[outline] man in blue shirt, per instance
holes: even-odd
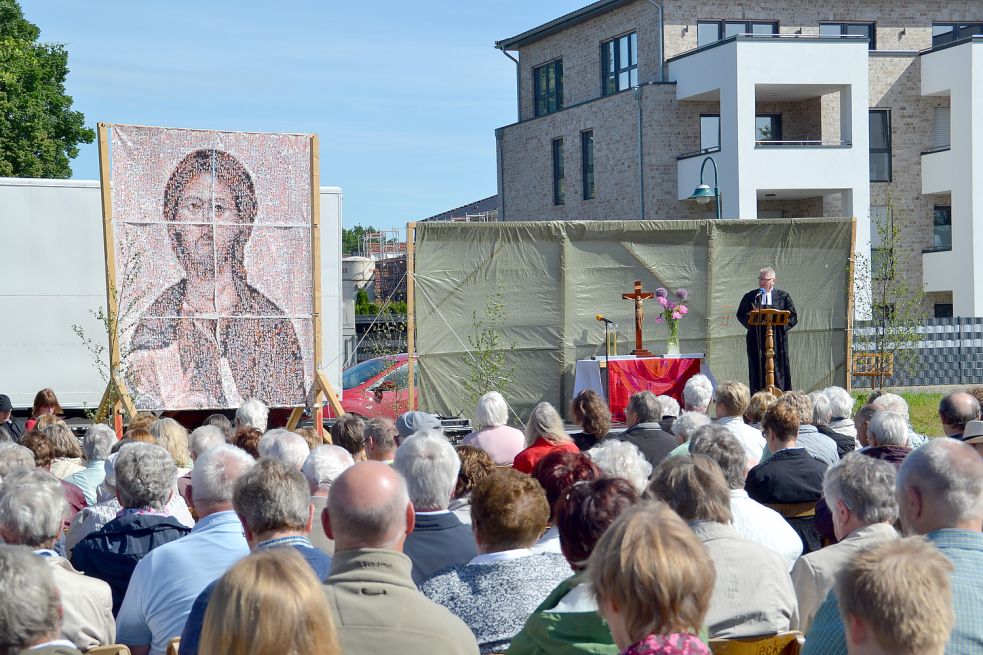
[[[954,566],[951,581],[955,613],[955,624],[945,651],[949,655],[983,652],[983,568],[983,461],[970,446],[954,439],[937,438],[910,453],[898,472],[897,489],[901,522],[906,535],[924,535]],[[813,627],[807,635],[803,655],[841,654],[847,651],[843,625],[836,596],[832,591],[817,612]]]
[[[237,482],[233,497],[233,505],[242,525],[248,543],[253,552],[279,547],[294,547],[310,565],[319,579],[323,581],[330,574],[331,558],[312,545],[308,538],[314,518],[314,508],[310,501],[308,482],[301,473],[271,458],[263,458]],[[207,605],[218,580],[208,585],[195,600],[181,637],[180,651],[185,655],[194,655],[198,651]]]
[[[232,508],[232,494],[236,481],[253,466],[254,461],[247,453],[231,445],[219,445],[207,451],[196,461],[187,495],[200,519],[189,536],[157,548],[142,559],[135,569],[117,618],[117,641],[129,646],[133,655],[164,655],[169,641],[180,635],[195,599],[202,590],[248,553],[249,549],[239,520]]]

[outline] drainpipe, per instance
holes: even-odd
[[[520,93],[521,87],[520,76],[519,61],[506,51],[504,44],[499,47],[500,51],[515,63],[516,69],[516,88],[517,110],[517,122],[521,121],[521,102]]]
[[[654,0],[646,0],[658,10],[658,21],[660,45],[659,72],[659,82],[665,82],[665,59],[664,36],[664,10],[662,5]]]
[[[642,114],[642,84],[633,88],[633,94],[635,98],[637,106],[637,121],[638,125],[637,136],[639,183],[638,181],[639,191],[640,219],[645,220],[646,214],[645,210],[644,185],[644,164]]]

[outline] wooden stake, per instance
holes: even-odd
[[[118,330],[119,326],[119,309],[116,282],[115,240],[114,236],[109,153],[108,134],[111,124],[99,122],[97,126],[101,201],[103,217],[104,245],[106,268],[107,310],[109,351],[110,359],[109,366],[110,378],[98,413],[104,418],[111,412],[118,416],[121,404],[132,417],[136,412],[135,407],[128,395],[128,390],[119,382],[118,375],[121,359]],[[122,434],[122,419],[118,417],[115,421],[117,433]],[[116,390],[116,400],[110,403],[114,386]]]
[[[407,328],[408,382],[408,404],[407,411],[416,410],[415,367],[414,355],[415,351],[415,246],[414,248],[416,223],[412,222],[407,225],[406,244],[407,268]]]
[[[311,209],[311,254],[312,276],[312,313],[314,381],[315,390],[312,408],[314,421],[314,428],[318,436],[323,440],[323,394],[319,381],[322,362],[321,301],[320,212],[319,140],[318,134],[313,134],[310,141]]]

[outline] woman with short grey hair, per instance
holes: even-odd
[[[261,457],[271,457],[299,471],[310,453],[310,448],[304,438],[297,434],[286,429],[278,428],[268,431],[259,441],[258,449]]]
[[[855,403],[854,399],[846,389],[834,385],[823,390],[829,402],[832,415],[828,427],[836,432],[857,438],[857,430],[852,417]]]
[[[636,490],[640,496],[645,490],[653,470],[652,466],[644,457],[638,447],[631,443],[613,439],[603,441],[589,450],[587,454],[595,463],[605,478],[621,478],[627,480]]]
[[[509,413],[508,406],[503,396],[498,391],[492,391],[482,395],[475,408],[475,423],[478,429],[464,437],[463,444],[477,447],[488,453],[497,466],[510,466],[516,455],[526,447],[525,437],[521,431],[507,425]]]
[[[115,518],[107,523],[102,529],[87,536],[73,548],[71,563],[77,570],[110,583],[113,596],[113,613],[117,616],[134,569],[139,561],[154,548],[187,535],[191,531],[172,517],[164,513],[167,504],[173,493],[178,468],[168,453],[162,446],[132,442],[121,447],[115,466],[117,495],[123,508]]]
[[[116,495],[117,480],[115,466],[119,453],[111,454],[103,463],[105,476],[97,491],[98,502],[82,509],[72,521],[65,538],[66,555],[70,556],[75,546],[88,535],[98,531],[115,518],[123,509]],[[184,499],[175,492],[165,506],[164,512],[173,517],[189,529],[194,526],[195,522]],[[121,450],[137,444],[123,444]]]
[[[527,422],[525,432],[527,448],[517,454],[512,464],[514,469],[530,475],[541,458],[554,451],[559,450],[575,453],[580,453],[579,449],[573,440],[566,432],[563,421],[556,409],[549,402],[541,402],[531,412]]]
[[[672,426],[672,433],[676,438],[679,445],[671,451],[668,456],[673,457],[680,456],[688,454],[690,442],[700,428],[711,423],[710,417],[706,414],[698,412],[685,412],[674,420]]]
[[[97,489],[104,480],[105,476],[105,461],[111,453],[111,449],[117,440],[115,432],[108,425],[102,424],[95,424],[88,429],[84,437],[82,446],[86,461],[86,466],[83,470],[75,472],[66,478],[66,482],[74,485],[81,489],[88,505],[93,505],[98,502]]]

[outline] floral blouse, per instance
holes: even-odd
[[[709,648],[695,635],[687,633],[673,633],[669,634],[652,634],[626,649],[621,655],[711,655]]]

